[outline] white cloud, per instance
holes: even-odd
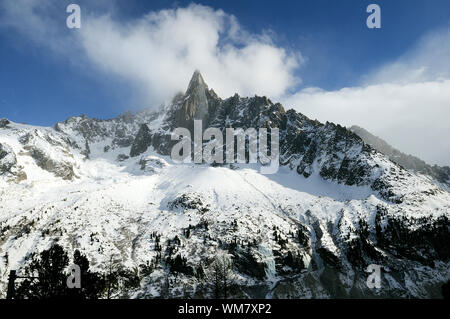
[[[63,40],[59,35],[61,28],[54,28],[54,20],[50,18],[51,14],[55,12],[56,6],[51,1],[47,0],[38,1],[30,0],[8,0],[0,2],[0,27],[6,28],[7,32],[12,29],[18,31],[20,34],[25,35],[27,40],[38,44],[42,44],[57,52],[62,53],[61,48],[65,46],[61,43]]]
[[[365,87],[347,88],[331,92],[318,89],[305,89],[296,94],[285,99],[284,104],[289,107],[293,106],[298,111],[314,119],[339,123],[348,127],[355,124],[365,128],[374,134],[381,137],[402,151],[415,155],[430,163],[437,163],[443,165],[450,165],[450,145],[449,141],[450,131],[450,80],[405,84],[378,84]]]
[[[184,90],[194,70],[199,68],[207,82],[219,95],[227,97],[237,92],[244,95],[255,94],[279,96],[299,81],[294,75],[294,71],[298,66],[299,58],[274,45],[267,37],[247,34],[234,17],[219,10],[214,10],[208,7],[193,4],[188,7],[152,12],[140,19],[127,24],[113,21],[108,15],[87,20],[82,29],[80,40],[90,60],[102,69],[126,78],[135,83],[149,94],[151,102],[169,98],[178,90]]]
[[[344,125],[348,127],[355,124],[386,140],[390,144],[402,151],[419,157],[429,163],[450,166],[450,27],[428,34],[418,41],[416,45],[395,61],[387,63],[380,68],[363,77],[361,86],[346,88],[335,91],[325,91],[318,88],[308,88],[282,99],[285,104],[310,117],[323,121],[330,121]]]
[[[422,37],[411,49],[394,61],[387,64],[371,73],[364,78],[366,84],[391,83],[399,83],[404,84],[408,83],[441,80],[450,78],[450,28],[446,28],[428,34]]]
[[[179,91],[184,91],[195,69],[199,69],[207,82],[220,96],[227,97],[237,93],[244,95],[267,95],[275,98],[281,96],[290,88],[294,87],[300,80],[294,73],[301,61],[301,54],[295,54],[275,45],[268,33],[250,34],[240,26],[235,17],[220,10],[215,10],[206,6],[192,4],[187,7],[151,12],[135,20],[125,22],[116,20],[109,15],[95,15],[85,10],[88,5],[81,4],[82,14],[82,29],[69,31],[60,25],[64,20],[60,19],[56,23],[57,12],[64,18],[67,14],[54,1],[44,0],[38,1],[18,0],[6,2],[3,6],[4,13],[2,17],[6,24],[38,43],[51,48],[54,52],[61,53],[77,65],[89,63],[93,70],[119,77],[133,84],[149,107],[156,106]]]

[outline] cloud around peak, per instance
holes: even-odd
[[[190,77],[195,69],[200,69],[210,87],[214,88],[219,95],[226,97],[237,92],[244,95],[257,94],[280,96],[300,80],[293,73],[299,65],[300,58],[282,48],[275,46],[267,36],[249,34],[239,25],[235,17],[202,5],[191,4],[187,7],[151,12],[139,19],[125,24],[114,20],[108,15],[89,19],[81,30],[80,41],[90,61],[102,70],[126,78],[148,93],[151,102],[169,98],[175,91],[184,90]]]
[[[302,60],[300,53],[294,53],[276,45],[272,35],[264,31],[260,34],[251,34],[242,27],[234,16],[207,6],[192,4],[188,6],[149,12],[135,19],[123,21],[113,17],[110,10],[91,12],[87,10],[90,6],[81,4],[82,16],[82,29],[72,30],[65,28],[64,19],[68,15],[62,5],[48,0],[35,1],[17,0],[3,3],[1,17],[4,25],[20,33],[30,40],[77,65],[88,65],[89,69],[107,78],[113,76],[130,83],[138,94],[141,106],[155,107],[165,100],[169,99],[180,90],[184,91],[194,70],[199,69],[207,82],[220,96],[227,97],[237,93],[244,95],[252,95],[256,94],[280,97],[301,81],[295,73]]]

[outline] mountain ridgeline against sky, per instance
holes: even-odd
[[[449,262],[449,242],[450,193],[441,187],[437,176],[422,170],[418,174],[399,165],[372,147],[351,130],[329,122],[321,123],[293,110],[288,110],[264,96],[242,97],[237,94],[222,100],[196,70],[185,93],[180,93],[156,110],[144,110],[134,114],[128,112],[114,119],[102,120],[79,116],[70,118],[51,127],[36,127],[0,119],[0,294],[5,294],[7,270],[26,268],[35,253],[41,252],[57,241],[71,257],[76,249],[87,257],[93,270],[102,274],[110,265],[136,274],[134,283],[115,291],[114,296],[136,298],[169,297],[314,298],[345,297],[441,297],[441,285],[450,279]],[[194,120],[202,120],[202,126],[219,128],[225,134],[225,128],[278,128],[280,135],[280,169],[275,175],[259,174],[258,164],[176,164],[170,158],[172,146],[171,133],[176,127],[184,127],[192,131]],[[371,289],[366,283],[367,267],[373,263],[382,268],[381,289]],[[229,289],[213,289],[222,285],[212,280],[218,264],[227,266]]]
[[[430,166],[422,160],[414,156],[403,153],[390,145],[382,139],[372,134],[363,128],[355,125],[350,128],[351,131],[355,133],[363,139],[363,141],[381,153],[389,157],[394,162],[409,170],[429,176],[436,181],[447,187],[450,187],[450,167],[447,166],[441,167],[437,165]]]

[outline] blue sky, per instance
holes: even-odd
[[[378,126],[363,116],[341,118],[342,111],[326,109],[322,106],[328,94],[336,94],[335,101],[345,97],[344,105],[352,105],[357,101],[372,99],[370,92],[389,82],[402,92],[397,96],[406,96],[411,84],[447,80],[448,62],[443,54],[436,56],[420,50],[429,43],[430,50],[436,51],[436,44],[447,39],[447,31],[450,25],[450,2],[446,0],[416,1],[353,0],[330,1],[228,1],[208,0],[194,2],[204,6],[207,10],[192,5],[192,1],[51,1],[5,0],[0,11],[0,116],[16,121],[39,125],[52,125],[73,115],[85,114],[91,117],[104,118],[114,117],[128,109],[135,111],[145,107],[155,107],[188,82],[190,73],[199,66],[208,83],[224,95],[237,91],[242,94],[265,94],[322,121],[329,119],[346,124],[360,124],[399,147],[418,155],[425,155],[429,150],[408,140],[407,127],[399,131],[398,121]],[[168,50],[173,47],[180,48],[171,34],[171,23],[185,29],[203,19],[208,20],[202,25],[218,31],[193,36],[193,41],[213,52],[201,59],[212,61],[208,64],[197,63],[195,57],[185,56],[179,72],[161,67],[175,63],[160,53],[145,52],[167,36]],[[82,11],[82,28],[69,30],[65,26],[65,8],[70,3],[78,3]],[[367,29],[365,22],[367,17],[366,8],[371,2],[381,6],[382,29]],[[410,70],[421,66],[426,69],[426,78],[397,78]],[[135,38],[147,41],[145,35],[156,30],[160,37],[149,41],[148,45],[136,46]],[[427,158],[429,162],[449,163],[444,160],[446,153],[441,152]],[[235,36],[228,26],[217,27],[216,23],[231,25],[238,23],[239,36]],[[217,34],[219,42],[211,47],[197,39],[203,37],[213,41]],[[418,112],[411,130],[427,126],[419,121],[422,115]],[[436,117],[442,118],[442,97],[436,102]],[[221,54],[214,53],[218,46],[223,51],[222,42],[233,48]],[[151,23],[145,22],[145,15],[153,12],[157,17]],[[242,78],[228,70],[245,67]],[[195,52],[197,48],[184,43],[180,49]],[[252,81],[251,74],[261,70],[260,81]],[[185,8],[185,20],[176,8]],[[437,134],[447,133],[444,123]],[[380,111],[385,117],[392,105]],[[446,143],[443,150],[450,156],[450,148]],[[142,58],[142,69],[134,60]],[[212,19],[204,18],[204,13],[214,15]],[[358,110],[364,110],[364,105],[358,105]],[[380,100],[379,105],[386,105],[386,101]],[[217,75],[225,71],[223,79]],[[169,19],[163,12],[168,9]],[[351,92],[341,91],[351,87]],[[256,82],[250,85],[243,81]],[[160,84],[164,89],[156,89]],[[351,113],[365,114],[346,110]]]

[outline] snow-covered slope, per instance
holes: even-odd
[[[301,298],[306,297],[368,297],[376,295],[391,297],[439,297],[441,284],[449,279],[449,236],[450,194],[422,177],[408,172],[362,142],[360,138],[344,128],[331,123],[321,124],[262,97],[243,98],[236,96],[223,100],[207,87],[200,75],[196,73],[186,93],[177,95],[171,104],[162,106],[157,110],[123,115],[111,120],[90,119],[84,116],[71,118],[50,128],[25,125],[0,120],[0,293],[4,296],[9,269],[22,269],[32,252],[39,252],[57,241],[70,252],[79,249],[87,255],[94,269],[105,271],[111,259],[129,269],[151,266],[152,272],[140,271],[140,287],[120,292],[123,297],[158,297],[167,283],[171,283],[166,296],[210,297],[198,273],[207,271],[210,263],[219,252],[232,255],[236,286],[233,297]],[[260,175],[258,164],[213,165],[201,164],[175,164],[170,158],[170,131],[181,124],[189,128],[192,120],[199,118],[214,127],[280,127],[281,169],[274,175]],[[382,288],[373,290],[367,287],[365,269],[370,263],[383,266]],[[185,270],[177,275],[170,271],[169,260],[178,255],[188,258]]]

